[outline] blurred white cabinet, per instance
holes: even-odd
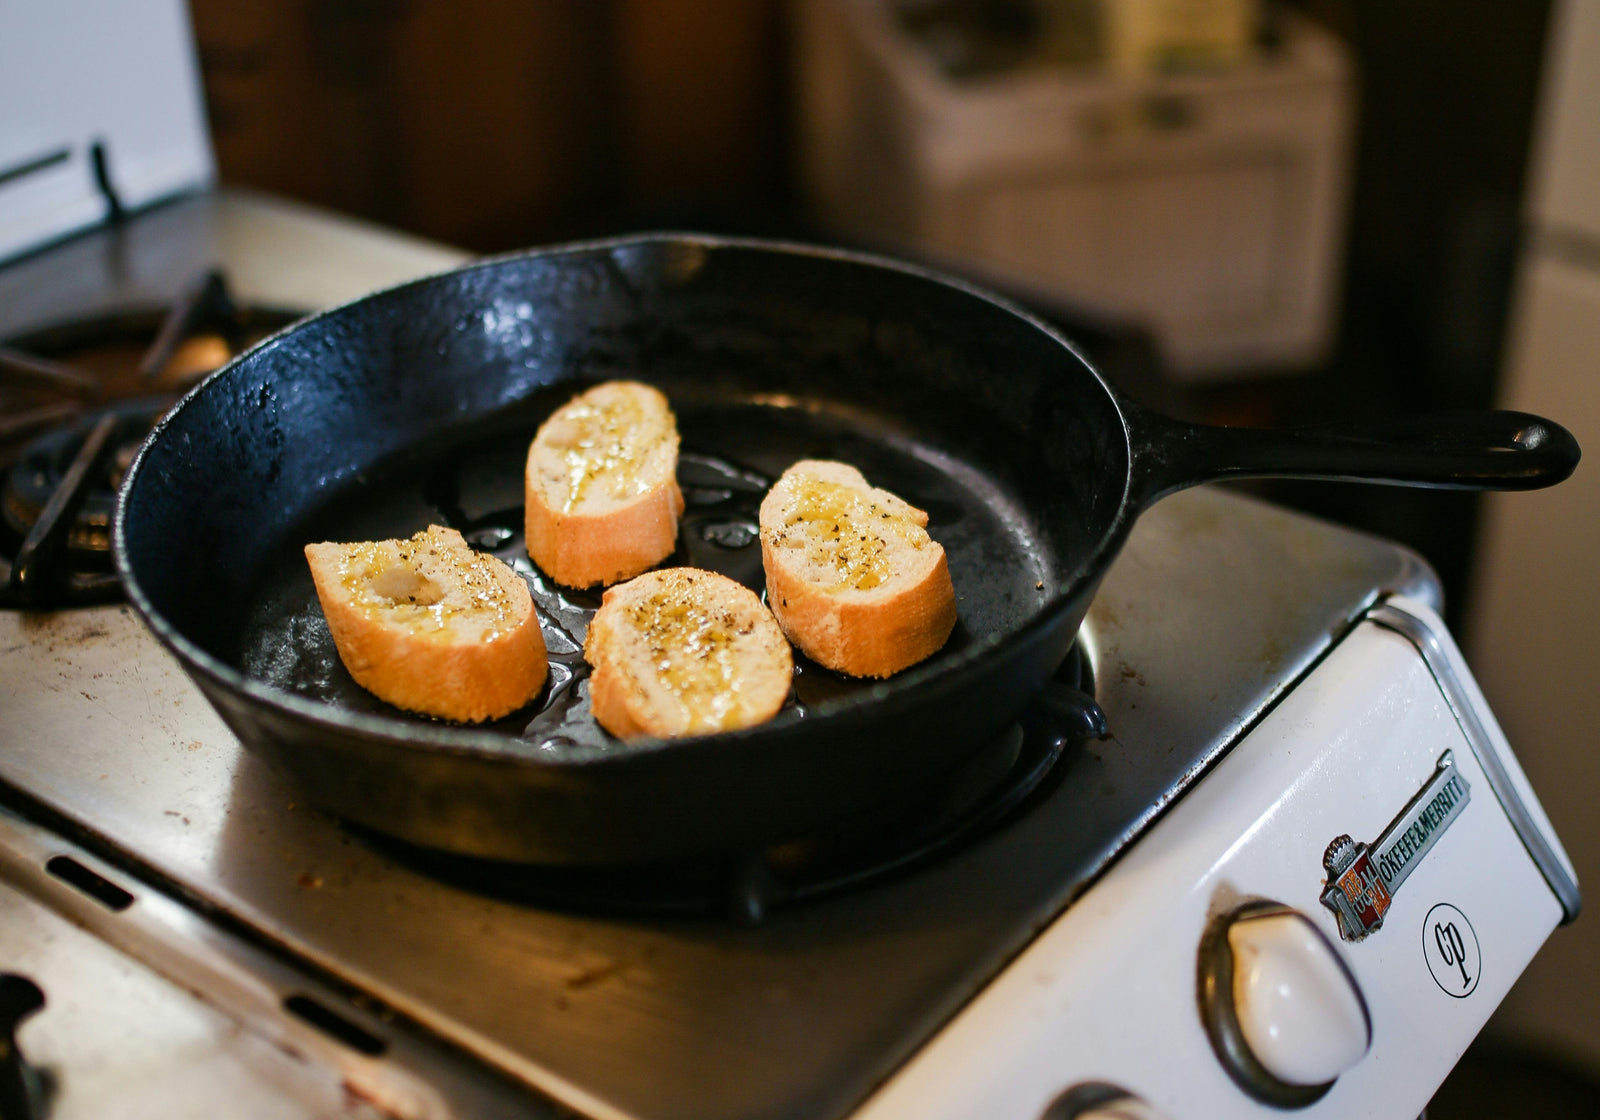
[[[1552,35],[1547,49],[1535,173],[1530,189],[1529,214],[1541,232],[1569,231],[1600,242],[1600,57],[1600,4],[1579,0],[1557,5],[1552,18]]]
[[[1548,491],[1487,498],[1466,644],[1477,676],[1568,849],[1587,897],[1586,915],[1570,928],[1557,931],[1506,1000],[1491,1028],[1528,1043],[1552,1048],[1600,1072],[1600,919],[1594,912],[1600,893],[1600,817],[1595,808],[1600,786],[1600,0],[1567,0],[1552,14],[1528,207],[1529,227],[1516,285],[1501,404],[1547,415],[1570,428],[1587,454],[1570,480]]]
[[[801,168],[810,205],[825,225],[851,239],[932,259],[1024,294],[1137,320],[1150,327],[1172,372],[1179,377],[1304,366],[1324,356],[1334,330],[1345,222],[1353,91],[1343,44],[1308,21],[1286,17],[1280,45],[1229,70],[1131,78],[1100,68],[1031,67],[980,78],[951,80],[896,22],[886,0],[801,0],[796,4]]]

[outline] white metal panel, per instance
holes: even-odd
[[[1225,375],[1243,368],[1283,369],[1316,361],[1332,337],[1343,236],[1354,89],[1342,43],[1307,20],[1288,19],[1282,48],[1223,71],[1130,78],[1095,68],[1027,68],[970,82],[950,81],[896,26],[883,0],[818,0],[796,4],[801,171],[811,204],[824,224],[848,236],[943,263],[1034,297],[1121,316],[1148,325],[1175,376]]]
[[[1505,816],[1437,683],[1411,643],[1369,623],[1359,628],[1160,823],[867,1105],[857,1118],[1038,1117],[1062,1089],[1088,1081],[1107,1081],[1137,1092],[1173,1118],[1266,1117],[1284,1114],[1250,1099],[1227,1077],[1211,1049],[1196,1006],[1197,947],[1210,918],[1252,898],[1273,898],[1306,913],[1336,945],[1363,990],[1374,1022],[1373,1050],[1304,1117],[1415,1117],[1560,917],[1559,906]],[[1382,928],[1358,945],[1340,941],[1333,915],[1319,903],[1324,846],[1341,832],[1371,842],[1425,783],[1447,748],[1472,789],[1469,805],[1400,888]],[[1455,999],[1433,980],[1423,948],[1426,916],[1439,902],[1453,904],[1469,916],[1482,957],[1480,981],[1468,997]]]
[[[107,210],[96,184],[89,151],[96,142],[104,144],[110,179],[124,204],[131,210],[173,193],[209,183],[214,173],[194,46],[184,0],[52,0],[32,3],[19,1],[0,4],[0,171],[19,168],[54,153],[65,152],[65,158],[42,171],[0,182],[0,260],[101,219]]]
[[[1098,175],[1054,177],[1004,184],[973,193],[966,221],[973,250],[986,253],[994,267],[1074,292],[1075,297],[1099,306],[1144,306],[1165,331],[1211,320],[1269,319],[1292,264],[1275,232],[1289,219],[1291,161],[1268,150],[1176,167],[1120,167]]]
[[[1554,9],[1549,38],[1529,206],[1531,219],[1544,229],[1565,231],[1600,242],[1600,0],[1564,0]]]

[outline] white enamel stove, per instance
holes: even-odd
[[[1069,748],[1042,793],[992,832],[929,866],[743,925],[722,920],[647,921],[530,905],[420,871],[306,805],[299,791],[242,750],[180,670],[124,606],[0,616],[0,969],[28,974],[47,1000],[16,1032],[51,1117],[594,1117],[657,1120],[1123,1117],[1415,1117],[1555,925],[1577,914],[1572,870],[1438,616],[1436,583],[1401,549],[1209,487],[1165,499],[1143,517],[1101,587],[1082,635],[1111,738]],[[1,89],[36,98],[42,111],[0,123],[0,325],[0,340],[74,318],[166,305],[199,274],[221,267],[242,299],[311,310],[462,261],[459,253],[268,199],[203,189],[213,180],[191,42],[180,0],[156,0],[134,17],[110,0],[24,7],[0,17]],[[87,19],[121,60],[165,59],[160,80],[117,82],[80,33]],[[128,219],[53,245],[44,243],[123,210]],[[17,1089],[0,1061],[0,1113]],[[197,193],[138,214],[146,202],[187,189]],[[1329,878],[1349,891],[1323,905]]]
[[[1416,1117],[1553,928],[1576,916],[1579,900],[1572,867],[1441,619],[1424,603],[1396,596],[1379,605],[1165,817],[861,1110],[861,1120],[904,1117],[1203,1118],[1239,1116]],[[1371,860],[1342,892],[1331,846],[1340,838],[1370,841]]]

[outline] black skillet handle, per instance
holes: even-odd
[[[1546,419],[1521,412],[1491,411],[1383,418],[1369,421],[1276,429],[1211,427],[1180,422],[1124,401],[1133,446],[1133,497],[1141,506],[1182,488],[1213,480],[1252,477],[1306,478],[1460,490],[1529,490],[1553,485],[1569,477],[1578,463],[1581,449],[1568,430]]]

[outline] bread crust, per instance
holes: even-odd
[[[322,608],[342,662],[358,684],[383,700],[406,710],[462,722],[480,722],[505,716],[538,697],[548,672],[547,651],[528,587],[508,566],[491,556],[473,552],[456,530],[432,526],[406,541],[307,544],[304,550]],[[439,600],[448,622],[416,621],[427,612],[403,597],[393,599],[376,591],[364,572],[390,572],[405,567],[396,557],[413,556],[412,569],[431,573],[433,586],[444,593]],[[408,586],[405,575],[372,577],[398,579],[402,590]],[[452,572],[460,576],[460,584],[452,586]]]
[[[613,584],[637,575],[670,556],[676,547],[678,524],[685,502],[676,481],[678,438],[674,419],[665,397],[652,387],[635,382],[614,381],[599,385],[574,398],[542,425],[530,447],[525,474],[525,533],[529,557],[555,582],[574,589]],[[572,439],[574,410],[609,406],[634,410],[643,438],[653,442],[641,453],[640,492],[612,501],[606,494],[578,496],[576,483],[569,483],[571,449],[561,444]]]
[[[790,641],[810,658],[828,668],[855,677],[885,678],[926,659],[945,645],[957,620],[956,600],[944,549],[929,537],[902,547],[880,539],[867,544],[891,571],[881,584],[867,589],[821,582],[807,568],[805,536],[796,539],[788,530],[800,504],[804,502],[803,479],[821,480],[857,493],[875,510],[925,529],[928,515],[888,492],[870,486],[858,470],[846,464],[827,461],[803,461],[790,467],[762,502],[760,513],[761,544],[768,604]]]
[[[792,653],[775,619],[750,589],[718,573],[689,568],[670,568],[651,572],[607,590],[589,627],[584,653],[593,670],[590,681],[591,712],[603,728],[622,739],[646,735],[669,737],[724,731],[766,722],[779,712],[791,689],[793,669]]]

